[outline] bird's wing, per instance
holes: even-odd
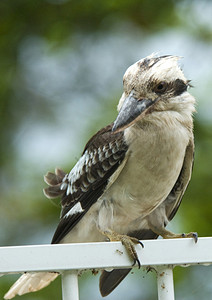
[[[194,158],[194,144],[193,139],[191,139],[186,149],[185,154],[183,165],[181,171],[177,180],[169,195],[168,196],[165,201],[165,205],[167,218],[170,222],[172,220],[176,213],[181,203],[182,199],[183,196],[191,178],[192,171]]]
[[[67,234],[79,221],[102,194],[107,185],[109,179],[124,159],[127,149],[122,132],[118,133],[114,133],[111,131],[113,124],[111,124],[101,130],[89,140],[81,157],[70,173],[65,175],[60,171],[56,170],[56,174],[48,173],[45,177],[45,181],[51,186],[44,190],[47,197],[51,198],[61,195],[61,199],[62,209],[60,222],[56,230],[51,243],[59,243]]]
[[[182,200],[183,195],[187,187],[191,177],[193,162],[194,148],[194,144],[192,139],[188,145],[186,149],[185,156],[182,168],[179,176],[175,184],[170,193],[163,204],[165,204],[165,211],[167,218],[169,221],[173,218],[177,211],[179,207]],[[102,296],[106,296],[112,292],[121,282],[127,275],[131,269],[115,269],[110,272],[102,271],[100,278],[99,285]],[[135,237],[141,240],[152,239],[157,239],[158,234],[154,233],[151,229],[136,230],[127,234],[130,236]],[[164,224],[165,226],[168,224]]]

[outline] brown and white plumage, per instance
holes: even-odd
[[[172,56],[166,56],[158,57],[150,56],[137,62],[128,69],[124,76],[124,91],[118,106],[119,113],[115,122],[99,131],[87,144],[81,157],[69,174],[57,169],[55,173],[47,173],[45,180],[49,187],[44,190],[46,196],[50,198],[61,196],[62,209],[60,221],[53,238],[52,243],[91,242],[104,241],[106,236],[102,233],[112,230],[120,235],[124,234],[141,239],[154,239],[161,235],[165,237],[178,237],[165,229],[166,225],[174,216],[179,206],[190,179],[192,168],[194,147],[193,142],[193,125],[192,116],[195,100],[187,91],[189,84],[178,65],[178,57]],[[108,271],[103,271],[100,280],[100,290],[103,296],[108,295],[122,280],[129,273],[129,269]],[[24,288],[20,278],[19,283],[6,294],[5,299],[11,299],[16,293],[21,294],[29,291],[28,287]],[[32,279],[32,274],[27,274],[29,283]],[[52,277],[56,275],[52,272]]]

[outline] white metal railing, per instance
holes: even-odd
[[[62,275],[62,282],[63,300],[78,300],[79,298],[77,271],[84,269],[130,268],[132,264],[123,246],[120,242],[107,242],[103,243],[94,243],[72,244],[24,246],[10,247],[0,247],[0,275],[11,273],[19,273],[29,271],[59,271]],[[196,244],[193,239],[151,240],[142,241],[145,247],[135,246],[142,266],[151,266],[156,269],[157,273],[158,291],[158,300],[174,300],[173,268],[177,265],[193,265],[198,264],[208,265],[212,264],[212,237],[207,237],[203,238],[199,238]]]

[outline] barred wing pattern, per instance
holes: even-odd
[[[50,198],[62,195],[61,199],[62,209],[60,222],[56,230],[51,243],[59,243],[86,213],[89,209],[98,199],[102,194],[107,185],[109,179],[124,159],[127,149],[122,132],[118,133],[114,133],[111,131],[113,124],[111,124],[98,132],[87,144],[81,157],[69,174],[65,174],[60,170],[56,170],[55,174],[49,172],[45,177],[45,181],[51,186],[44,190],[46,196]]]

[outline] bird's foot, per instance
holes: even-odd
[[[110,241],[121,241],[121,242],[124,246],[129,256],[133,261],[133,267],[137,262],[139,269],[141,265],[135,248],[135,244],[140,244],[144,249],[144,246],[142,242],[141,242],[136,238],[125,235],[119,234],[113,231],[105,231],[101,233],[108,237]]]
[[[196,244],[198,240],[198,234],[195,232],[191,232],[186,234],[184,233],[180,234],[176,234],[169,231],[166,231],[160,235],[165,239],[180,238],[193,238],[195,242]]]

